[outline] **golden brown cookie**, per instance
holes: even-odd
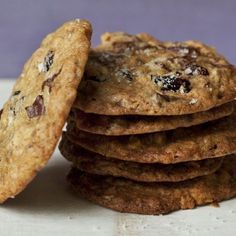
[[[24,189],[28,183],[32,180],[38,171],[45,165],[52,154],[60,136],[71,106],[75,99],[78,85],[82,77],[90,48],[91,26],[89,22],[77,19],[66,23],[54,32],[48,35],[42,42],[40,48],[36,50],[32,56],[25,65],[22,73],[14,86],[11,96],[4,106],[1,113],[0,128],[0,201],[1,203],[10,197],[13,197]]]
[[[138,162],[149,163],[160,162],[158,163],[168,164],[189,161],[199,160],[218,157],[230,154],[236,152],[236,110],[231,116],[196,126],[185,128],[179,128],[174,130],[145,134],[122,136],[108,136],[92,134],[76,129],[74,124],[70,123],[68,126],[67,138],[72,142],[76,143],[86,149],[100,154],[104,156],[111,157],[123,160]]]
[[[220,56],[214,49],[196,41],[177,42],[164,42],[158,41],[146,34],[130,35],[125,33],[118,32],[114,33],[107,33],[102,36],[102,41],[101,45],[91,51],[86,69],[85,76],[79,87],[77,99],[74,106],[88,113],[92,113],[108,115],[123,115],[127,114],[140,115],[178,115],[194,113],[207,110],[233,100],[236,96],[236,69],[226,61],[224,57]]]
[[[63,156],[74,164],[74,166],[82,171],[93,174],[102,175],[109,175],[118,177],[122,177],[133,180],[137,181],[146,182],[177,182],[202,176],[210,174],[215,172],[222,165],[223,158],[206,159],[204,160],[165,165],[165,164],[154,163],[150,164],[131,162],[119,160],[117,159],[107,158],[99,154],[93,153],[73,144],[69,141],[68,141],[64,133],[63,137],[64,136],[60,143],[59,148]]]
[[[95,175],[85,173],[78,170],[76,168],[72,169],[68,176],[68,180],[73,190],[78,194],[99,205],[121,212],[158,215],[159,214],[164,214],[181,209],[191,209],[198,206],[222,201],[236,196],[236,156],[234,155],[225,158],[222,167],[216,172],[210,175],[197,178],[176,183],[147,183],[137,182],[121,178]]]
[[[146,133],[156,132],[168,130],[175,129],[179,127],[188,127],[203,123],[221,118],[232,114],[233,110],[233,102],[231,102],[211,109],[207,111],[190,114],[186,115],[172,116],[137,116],[132,115],[128,116],[110,116],[100,115],[89,113],[84,113],[83,111],[76,109],[72,109],[69,119],[75,122],[78,129],[91,133],[113,136],[126,135]]]

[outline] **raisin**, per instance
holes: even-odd
[[[43,115],[45,112],[44,100],[42,95],[38,95],[35,100],[33,104],[32,105],[25,108],[27,113],[28,117],[31,118],[37,117]]]
[[[204,67],[194,64],[190,65],[186,65],[188,66],[185,68],[185,74],[190,75],[199,75],[208,76],[209,74],[208,70]]]
[[[179,91],[184,93],[188,93],[191,89],[191,86],[189,81],[185,79],[181,78],[179,78],[180,74],[174,74],[172,75],[167,75],[161,76],[151,75],[151,80],[156,84],[161,87],[161,90],[166,91],[172,91],[176,92]]]

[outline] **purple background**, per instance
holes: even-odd
[[[219,52],[223,53],[231,63],[236,64],[236,0],[159,0],[69,0],[0,0],[0,77],[14,77],[18,76],[25,61],[38,46],[44,36],[51,31],[67,20],[75,18],[86,18],[92,22],[94,30],[93,39],[93,44],[99,43],[99,35],[106,31],[125,31],[130,33],[147,32],[152,34],[162,40],[180,40],[195,39],[200,40],[217,48]]]

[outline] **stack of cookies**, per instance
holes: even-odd
[[[68,120],[67,130],[63,135],[60,145],[60,149],[64,157],[73,163],[72,170],[67,177],[73,189],[82,196],[98,204],[118,211],[145,214],[163,214],[180,209],[186,209],[231,198],[236,195],[236,156],[232,153],[236,152],[236,114],[234,110],[234,100],[236,96],[236,69],[213,49],[197,41],[175,42],[161,42],[146,34],[131,35],[119,32],[103,34],[101,45],[91,50],[83,79],[79,87],[77,97]]]

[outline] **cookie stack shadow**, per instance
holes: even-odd
[[[181,209],[189,209],[202,205],[214,203],[236,196],[236,159],[233,153],[236,151],[236,115],[234,111],[234,103],[232,99],[210,109],[186,114],[166,115],[132,114],[133,110],[126,110],[126,114],[120,115],[113,115],[107,109],[107,114],[102,107],[102,115],[95,112],[89,112],[81,105],[76,102],[70,113],[67,126],[67,130],[63,135],[59,148],[62,154],[68,161],[72,162],[73,166],[68,176],[68,181],[75,192],[91,201],[108,208],[122,212],[145,214],[164,214]],[[97,90],[103,85],[96,79],[92,78]],[[84,83],[89,80],[85,73]]]

